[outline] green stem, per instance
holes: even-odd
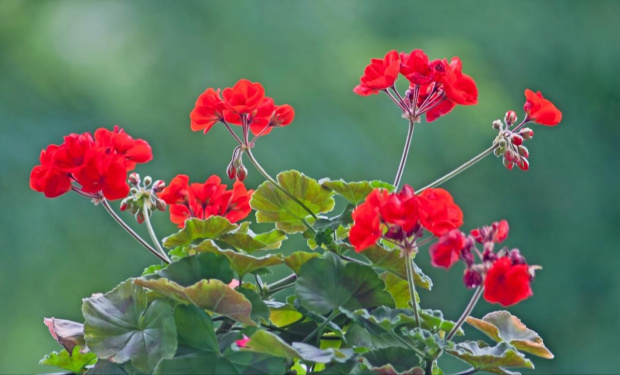
[[[449,340],[455,335],[458,330],[463,324],[472,311],[479,299],[482,294],[483,290],[483,286],[479,286],[476,290],[470,301],[463,312],[456,324],[446,337],[445,341]]]
[[[268,296],[293,285],[297,279],[297,274],[292,274],[288,276],[276,281],[273,283],[268,285],[264,285],[263,289],[266,295]]]
[[[327,318],[314,330],[302,341],[302,343],[306,343],[311,340],[314,336],[318,336],[320,337],[322,332],[326,327],[338,314],[338,310],[333,310],[329,317]]]
[[[427,189],[436,187],[456,176],[462,172],[475,164],[493,152],[498,146],[497,144],[493,144],[493,145],[459,167],[447,174],[426,186],[416,191],[417,195],[418,194]]]
[[[283,188],[280,184],[265,171],[255,158],[252,153],[250,148],[248,147],[245,151],[248,157],[252,163],[256,168],[264,177],[285,194],[299,205],[306,211],[316,220],[318,220],[318,218],[307,206],[294,196]]]
[[[168,259],[164,257],[156,250],[152,247],[143,239],[127,224],[116,214],[106,199],[102,197],[101,203],[106,210],[118,224],[143,246],[150,252],[164,262],[169,263],[171,262]]]
[[[149,212],[147,206],[145,202],[143,202],[143,212],[147,229],[152,241],[156,248],[162,255],[166,260],[164,261],[170,265],[171,261],[162,247],[159,242],[158,238],[155,233],[150,221]]]
[[[418,305],[416,297],[416,293],[414,279],[412,249],[408,249],[406,256],[406,269],[408,282],[412,308],[415,316],[416,326],[420,328],[420,321],[418,309]]]
[[[401,180],[407,160],[411,144],[415,123],[412,117],[411,119],[410,117],[408,131],[404,148],[398,170],[393,184],[397,190]]]

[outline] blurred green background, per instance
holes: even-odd
[[[461,56],[465,72],[475,77],[479,90],[479,106],[460,107],[434,123],[418,125],[404,181],[418,189],[486,148],[495,136],[490,123],[512,108],[521,115],[525,88],[540,90],[563,110],[564,120],[557,128],[535,127],[536,137],[529,142],[531,171],[508,171],[493,156],[446,184],[465,212],[465,230],[505,218],[512,224],[508,245],[519,247],[531,263],[544,266],[533,284],[534,297],[509,309],[541,334],[557,358],[550,361],[535,358],[536,373],[585,374],[620,372],[616,342],[620,327],[620,284],[618,174],[620,30],[620,1],[423,2],[333,1],[221,1],[104,1],[0,1],[0,145],[2,250],[0,254],[0,319],[2,326],[0,373],[27,373],[51,371],[37,364],[42,355],[58,348],[41,321],[50,316],[81,321],[81,298],[109,290],[122,280],[137,275],[154,261],[99,208],[72,193],[51,201],[28,188],[28,178],[42,148],[51,143],[61,143],[63,135],[119,124],[135,137],[147,139],[154,149],[154,161],[137,169],[140,174],[168,180],[178,173],[188,173],[193,181],[203,181],[212,174],[224,175],[234,142],[220,125],[206,136],[190,132],[188,116],[198,95],[208,87],[227,87],[242,77],[261,82],[276,102],[293,104],[297,116],[292,126],[275,131],[258,143],[255,154],[271,173],[294,168],[314,177],[393,180],[407,128],[393,104],[384,95],[363,98],[351,93],[370,58],[383,56],[387,50],[424,49],[431,58]],[[442,308],[449,318],[457,318],[470,296],[460,282],[461,270],[432,270],[424,250],[418,262],[435,280],[433,293],[422,293],[422,307]],[[162,237],[176,230],[163,213],[154,217],[155,228]],[[248,186],[256,187],[262,180],[249,164]],[[476,317],[499,307],[480,302],[475,311]],[[303,243],[298,238],[286,247],[296,251]]]

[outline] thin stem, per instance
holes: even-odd
[[[230,133],[241,146],[242,142],[240,138],[237,135],[232,129],[228,123],[224,120],[221,120],[222,122],[226,127]]]
[[[145,201],[143,207],[143,212],[147,229],[152,241],[156,248],[162,255],[166,259],[166,263],[171,263],[171,261],[162,247],[157,237],[150,221],[149,212]]]
[[[416,326],[420,328],[420,321],[418,309],[418,305],[416,297],[416,293],[413,274],[414,274],[413,270],[413,266],[412,249],[406,249],[406,266],[407,276],[411,301],[412,308],[415,316]]]
[[[166,263],[171,263],[168,259],[163,257],[159,252],[152,247],[134,231],[116,214],[106,199],[102,197],[101,203],[108,213],[113,217],[115,221],[151,253],[157,257],[162,261]]]
[[[408,131],[406,141],[397,173],[395,178],[394,185],[397,190],[403,174],[411,144],[415,123],[413,118],[409,118],[409,124]]]
[[[390,92],[386,89],[387,90],[383,90],[390,98],[403,112],[408,114],[409,112],[409,111],[403,102],[399,100]]]
[[[427,189],[436,187],[456,176],[462,172],[475,164],[493,152],[499,145],[495,144],[493,145],[459,167],[447,174],[433,182],[422,188],[416,191],[418,194]]]
[[[417,245],[418,248],[427,244],[432,241],[436,239],[436,237],[432,236],[431,236],[419,242]]]
[[[270,182],[277,188],[285,194],[299,205],[306,211],[316,220],[318,220],[318,218],[307,206],[294,196],[283,188],[280,184],[265,171],[258,162],[253,155],[250,148],[246,148],[246,153],[248,157],[257,170]]]
[[[327,318],[314,330],[301,342],[305,343],[311,340],[314,336],[318,336],[320,337],[322,332],[327,326],[338,314],[338,310],[333,310],[329,317]]]
[[[297,279],[297,275],[296,274],[292,274],[288,276],[274,282],[274,283],[266,285],[263,286],[263,289],[267,295],[273,294],[274,293],[285,288],[293,285]]]
[[[479,299],[482,294],[483,286],[479,286],[475,292],[467,306],[459,319],[456,324],[446,337],[445,341],[450,340],[456,333],[465,321],[472,311]]]

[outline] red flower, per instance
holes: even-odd
[[[401,52],[400,55],[400,73],[414,85],[427,85],[434,81],[434,70],[430,67],[427,55],[421,49],[417,49],[408,54]]]
[[[250,340],[250,338],[244,335],[243,334],[243,338],[239,340],[236,340],[235,342],[237,346],[242,347],[240,348],[246,347]]]
[[[84,165],[75,175],[76,180],[82,187],[82,191],[89,193],[95,193],[102,192],[105,198],[112,200],[124,198],[128,195],[130,189],[127,183],[127,171],[125,165],[125,159],[120,155],[107,152],[104,148],[95,147],[90,149],[86,152]]]
[[[455,204],[450,193],[443,189],[439,188],[434,189],[430,188],[423,191],[418,197],[418,210],[421,224],[426,229],[438,237],[451,230],[459,228],[463,223],[463,214],[459,206]]]
[[[34,167],[31,173],[30,180],[30,187],[35,191],[44,193],[45,197],[52,198],[62,195],[71,189],[71,181],[68,173],[63,172],[53,165],[54,156],[59,148],[59,146],[53,144],[48,146],[46,150],[42,150],[40,156],[40,165]]]
[[[448,269],[456,262],[458,261],[461,250],[465,247],[466,242],[466,238],[463,233],[456,229],[454,229],[441,236],[438,242],[434,244],[430,247],[431,263],[434,267],[440,267]]]
[[[366,197],[365,202],[361,204],[353,211],[352,216],[354,223],[350,230],[349,237],[350,242],[354,247],[357,253],[373,245],[381,238],[383,231],[381,227],[381,223],[379,211],[381,207],[388,197],[388,191],[380,189],[375,189]]]
[[[113,131],[103,128],[96,129],[95,138],[97,146],[107,148],[114,150],[116,154],[124,157],[127,172],[128,171],[133,170],[137,163],[145,163],[151,161],[153,157],[150,145],[145,141],[141,139],[134,139],[117,126],[115,126]]]
[[[413,190],[409,185],[405,185],[400,193],[391,193],[380,209],[380,213],[383,220],[387,223],[399,226],[406,232],[412,231],[418,222],[418,206],[416,197]]]
[[[215,90],[212,88],[208,88],[205,92],[200,95],[197,100],[194,108],[190,114],[191,128],[194,131],[203,131],[203,133],[207,133],[215,124],[223,119],[223,115],[224,103],[220,97],[220,89]]]
[[[505,307],[515,304],[533,295],[530,285],[531,279],[529,268],[526,264],[521,264],[513,265],[509,257],[504,257],[495,261],[487,273],[484,283],[484,299],[491,303],[498,303]]]
[[[432,122],[438,118],[449,113],[455,106],[456,108],[456,103],[449,100],[445,99],[431,109],[426,112],[426,118],[428,122]]]
[[[272,129],[264,129],[269,126],[270,121],[277,107],[274,103],[273,99],[269,97],[265,97],[261,105],[257,108],[256,112],[250,119],[250,129],[254,135],[260,134],[262,132],[263,135],[268,134]],[[239,116],[238,122],[239,126],[241,124],[241,120]]]
[[[54,156],[54,163],[55,167],[64,172],[73,173],[79,170],[84,163],[85,154],[95,143],[90,133],[84,133],[80,135],[73,133],[64,137],[64,142],[58,149]]]
[[[449,100],[457,104],[464,105],[473,105],[477,104],[478,91],[474,80],[469,76],[462,73],[462,64],[460,58],[454,57],[451,62],[445,76],[442,80],[446,96]]]
[[[502,220],[499,222],[493,223],[494,234],[493,237],[493,242],[500,243],[504,241],[507,237],[509,232],[509,226],[507,221],[506,220]]]
[[[170,220],[182,228],[187,218],[198,218],[204,220],[213,215],[226,217],[230,222],[236,222],[246,218],[251,211],[249,203],[253,190],[246,190],[245,185],[239,181],[235,182],[232,190],[226,190],[226,185],[221,183],[221,179],[217,176],[210,176],[204,184],[196,183],[188,184],[189,178],[185,175],[177,175],[159,196],[163,200],[170,205]]]
[[[253,83],[246,79],[241,79],[231,88],[224,89],[222,93],[224,103],[229,110],[241,114],[247,114],[256,110],[263,101],[265,95],[263,86],[259,83]]]
[[[364,74],[360,79],[360,84],[354,88],[354,92],[360,95],[365,96],[378,93],[382,90],[389,88],[393,85],[398,77],[400,66],[400,61],[398,52],[394,50],[388,52],[383,59],[372,59],[370,64],[365,69]]]
[[[557,109],[553,103],[546,99],[545,100],[540,92],[535,93],[528,89],[525,90],[526,102],[523,108],[527,115],[527,119],[534,122],[542,125],[553,126],[557,125],[562,119],[562,115],[561,111]]]

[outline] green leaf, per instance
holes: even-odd
[[[259,257],[252,255],[242,253],[232,250],[225,250],[220,248],[211,241],[210,240],[206,240],[197,245],[192,247],[192,249],[198,252],[205,252],[218,254],[223,256],[228,259],[233,270],[240,275],[244,275],[255,272],[261,269],[280,264],[284,262],[282,258],[278,255],[269,254]]]
[[[76,345],[84,347],[85,346],[84,333],[84,324],[62,319],[58,319],[51,317],[53,318],[45,318],[44,323],[48,328],[50,333],[55,340],[67,350],[67,352],[72,353],[74,348]]]
[[[245,232],[241,231],[237,231],[225,234],[219,237],[218,240],[226,243],[232,246],[236,249],[251,253],[262,250],[271,250],[280,248],[283,240],[287,238],[284,232],[276,229],[269,232],[259,234],[255,234],[248,229]]]
[[[188,287],[184,287],[172,281],[163,278],[154,280],[135,279],[135,284],[157,291],[183,302],[187,303],[191,303],[199,307],[230,318],[250,326],[255,326],[256,324],[251,318],[252,305],[244,295],[231,288],[226,284],[221,281],[216,279],[208,280],[202,280]]]
[[[71,354],[64,348],[60,353],[53,352],[45,356],[39,363],[43,365],[53,366],[79,374],[84,372],[86,366],[92,365],[97,362],[97,355],[91,352],[81,353],[81,348],[78,346],[74,346]]]
[[[466,341],[445,349],[446,352],[470,364],[476,369],[480,371],[486,371],[498,374],[512,374],[503,367],[518,367],[532,369],[534,368],[532,362],[527,359],[512,346],[506,342],[502,342],[493,347],[490,347],[482,341]]]
[[[226,218],[219,216],[211,216],[205,220],[195,219],[190,219],[186,220],[184,228],[175,234],[164,238],[163,243],[166,248],[173,248],[179,246],[188,246],[194,242],[194,241],[208,239],[217,239],[224,234],[231,232],[239,227],[231,223]]]
[[[406,265],[404,259],[400,255],[398,251],[389,250],[379,245],[374,245],[359,253],[372,262],[373,266],[378,267],[394,274],[405,280],[407,279],[406,270]],[[414,263],[414,279],[415,285],[428,290],[431,290],[432,286],[432,282],[430,278],[424,274],[420,268]]]
[[[157,271],[164,269],[167,265],[168,264],[157,264],[149,266],[148,267],[144,269],[141,276],[143,277],[149,275],[153,274]]]
[[[212,321],[208,315],[200,308],[190,305],[186,306],[180,305],[175,310],[175,317],[178,326],[179,348],[175,357],[171,359],[164,359],[159,363],[154,372],[156,374],[272,374],[284,374],[284,360],[270,355],[229,351],[221,352],[216,338]]]
[[[474,327],[484,333],[496,342],[507,342],[514,346],[517,350],[535,355],[543,358],[550,359],[555,357],[545,346],[541,337],[534,331],[526,327],[519,318],[506,311],[496,311],[486,315],[481,319],[470,317],[465,321]]]
[[[252,306],[252,310],[250,315],[252,320],[258,322],[262,319],[268,321],[270,316],[270,312],[268,307],[259,295],[255,292],[251,290],[244,287],[237,289],[237,291],[245,296],[247,300],[249,300]]]
[[[323,315],[340,308],[351,310],[362,308],[371,308],[383,305],[393,307],[394,302],[389,294],[384,289],[385,285],[372,268],[351,262],[345,264],[333,254],[327,252],[323,258],[311,259],[302,266],[295,287],[295,291],[302,306],[311,311]]]
[[[84,330],[85,338],[88,348],[100,358],[109,358],[116,363],[124,363],[130,361],[133,366],[144,372],[150,372],[161,358],[172,358],[176,350],[177,346],[176,328],[171,306],[164,300],[156,300],[149,305],[146,290],[132,283],[131,279],[122,283],[111,291],[103,295],[96,295],[83,300],[82,310],[85,320]]]
[[[420,367],[422,363],[417,355],[410,350],[400,347],[388,347],[367,352],[363,356],[365,365],[374,373],[388,375],[394,375],[398,374],[409,375],[424,375],[424,370]]]
[[[104,359],[99,359],[95,365],[95,366],[87,370],[84,374],[87,375],[127,375],[127,373],[123,367]]]
[[[314,253],[303,251],[297,251],[288,256],[283,258],[284,263],[296,274],[299,275],[300,269],[305,263],[311,259],[315,258],[320,257],[320,253]]]
[[[186,257],[172,263],[165,268],[156,272],[152,275],[145,277],[148,279],[154,279],[163,278],[168,279],[182,286],[187,286],[192,285],[201,280],[206,279],[218,279],[227,284],[231,282],[234,276],[229,260],[225,257],[209,253],[204,253]]]
[[[298,321],[304,316],[289,304],[283,304],[276,307],[270,307],[270,316],[269,318],[273,325],[277,327],[283,327]]]
[[[456,323],[452,321],[444,319],[442,311],[437,310],[423,309],[419,311],[420,318],[422,322],[422,327],[430,331],[435,332],[442,333],[447,333],[451,331],[454,327]],[[455,334],[460,336],[464,335],[464,331],[460,327]]]
[[[256,217],[258,223],[271,222],[276,223],[276,228],[290,234],[305,231],[304,219],[310,214],[296,202],[267,180],[257,188],[250,201],[251,207],[256,210]],[[317,181],[304,175],[297,171],[293,170],[279,173],[276,179],[284,189],[301,202],[316,215],[331,211],[334,206],[333,192],[322,188]]]
[[[411,299],[408,282],[405,280],[389,272],[385,272],[379,275],[384,282],[386,286],[385,290],[391,295],[395,303],[395,307],[400,308],[409,308]],[[416,292],[416,299],[419,303],[419,297]]]
[[[343,180],[338,180],[334,181],[327,179],[321,179],[319,182],[323,187],[334,192],[343,197],[351,203],[356,204],[356,205],[363,201],[369,193],[376,188],[383,188],[389,191],[394,190],[394,186],[390,184],[380,181],[370,181],[346,182]]]

